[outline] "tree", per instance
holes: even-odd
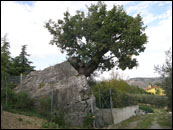
[[[159,73],[163,79],[162,84],[163,89],[165,90],[165,94],[167,95],[168,99],[168,106],[171,111],[172,109],[172,52],[170,48],[166,53],[166,59],[165,64],[164,64],[161,66],[158,65],[154,67],[155,71]]]
[[[1,39],[1,74],[2,76],[7,75],[5,76],[9,75],[12,61],[11,55],[10,57],[11,54],[9,48],[10,50],[10,44],[7,40],[7,34],[4,34],[6,35],[2,38]]]
[[[93,4],[89,7],[87,7],[88,11],[87,15],[82,11],[76,11],[76,15],[72,16],[67,10],[64,14],[64,20],[59,19],[57,23],[56,23],[50,19],[49,21],[45,23],[45,26],[53,36],[53,38],[50,42],[53,46],[54,44],[60,47],[62,52],[66,51],[68,57],[68,61],[78,70],[79,74],[83,74],[88,77],[97,69],[103,70],[109,70],[115,66],[117,66],[123,70],[127,68],[131,69],[135,66],[137,66],[137,62],[136,58],[132,58],[132,56],[138,56],[141,51],[142,53],[145,49],[144,44],[148,43],[147,42],[147,37],[144,31],[146,27],[143,27],[143,23],[142,18],[139,14],[135,17],[127,15],[122,6],[115,6],[115,4],[111,10],[106,10],[106,4],[99,2],[95,5]]]
[[[16,75],[20,75],[20,73],[27,74],[32,71],[34,70],[34,66],[29,65],[32,63],[32,62],[27,59],[27,56],[31,56],[28,54],[27,55],[26,48],[27,45],[23,45],[21,51],[21,52],[18,57],[17,55],[13,60],[13,66],[15,69],[13,74]]]

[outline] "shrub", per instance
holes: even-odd
[[[154,111],[151,107],[147,106],[139,106],[139,109],[146,111],[146,110],[150,113],[154,113]]]
[[[18,118],[18,119],[20,122],[24,120],[22,118]]]
[[[1,103],[5,105],[6,107],[4,108],[9,109],[14,109],[27,110],[31,110],[33,105],[33,101],[26,92],[22,91],[18,93],[16,93],[10,88],[7,89],[7,106],[6,103],[6,88],[3,87],[1,90]]]
[[[58,108],[56,112],[51,116],[51,121],[56,123],[60,125],[59,126],[63,127],[67,124],[65,124],[64,113],[62,109],[60,108]]]
[[[16,103],[14,104],[14,108],[19,109],[28,110],[32,110],[33,105],[33,101],[27,93],[27,92],[22,91],[17,94],[16,95]]]
[[[38,106],[36,108],[36,112],[41,115],[49,119],[50,118],[51,106],[51,100],[49,96],[41,96],[43,97],[39,97],[38,100]]]
[[[85,128],[92,128],[93,127],[93,123],[94,119],[93,117],[94,115],[92,113],[88,113],[84,119],[83,124]]]
[[[56,129],[59,129],[59,125],[54,122],[45,122],[43,123],[42,124],[42,128]]]

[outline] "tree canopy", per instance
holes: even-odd
[[[4,75],[8,75],[9,73],[12,59],[10,55],[11,55],[9,48],[10,50],[10,44],[7,40],[7,34],[2,38],[1,39],[1,76],[3,72]]]
[[[171,49],[167,51],[166,52],[166,57],[165,64],[164,64],[160,66],[158,65],[154,67],[155,71],[156,71],[160,74],[163,79],[163,81],[161,85],[162,85],[163,89],[164,89],[166,94],[168,98],[168,106],[171,111],[172,109],[172,53]]]
[[[17,75],[20,75],[20,73],[27,74],[32,71],[34,70],[34,66],[29,65],[32,63],[32,62],[28,60],[28,58],[27,57],[31,55],[27,54],[26,49],[27,45],[23,45],[21,51],[21,52],[18,57],[17,55],[13,60],[13,68],[15,68],[14,72],[16,76]]]
[[[27,74],[32,71],[34,70],[34,66],[29,65],[32,63],[32,62],[28,60],[27,56],[31,56],[28,54],[27,55],[26,49],[26,45],[23,45],[21,51],[21,53],[17,56],[13,58],[12,56],[11,58],[10,47],[10,42],[8,42],[7,38],[7,34],[2,38],[1,39],[1,73],[2,77],[5,76],[18,76],[21,74],[19,73]]]
[[[50,44],[54,44],[61,49],[62,52],[66,52],[68,56],[68,61],[78,70],[80,74],[84,74],[85,76],[89,76],[97,69],[105,70],[109,70],[115,66],[116,66],[124,70],[128,67],[130,69],[138,65],[136,58],[132,58],[132,56],[138,56],[141,51],[142,53],[145,49],[144,44],[148,43],[147,42],[147,37],[144,31],[146,27],[143,26],[142,18],[139,14],[135,17],[130,16],[124,11],[122,6],[116,6],[115,4],[111,10],[106,10],[106,5],[102,2],[98,2],[97,5],[93,4],[89,7],[87,7],[88,11],[86,14],[82,11],[76,11],[76,15],[71,16],[69,11],[65,11],[63,20],[58,19],[57,23],[51,20],[45,23],[45,26],[53,36],[53,38],[50,42]]]

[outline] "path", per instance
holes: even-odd
[[[170,128],[165,126],[161,126],[157,123],[156,119],[157,121],[157,117],[155,117],[153,122],[150,128],[149,126],[149,129],[172,129]]]

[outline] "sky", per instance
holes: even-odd
[[[71,15],[75,15],[76,10],[81,10],[87,12],[86,4],[88,6],[98,3],[95,1],[33,1],[1,1],[1,39],[7,32],[7,38],[10,43],[10,50],[12,58],[20,54],[22,44],[23,45],[27,45],[27,51],[30,55],[29,60],[33,62],[33,67],[34,65],[36,70],[42,70],[47,67],[66,61],[66,54],[61,54],[60,49],[53,45],[48,44],[52,38],[52,37],[48,31],[44,26],[46,22],[50,19],[56,21],[63,18],[63,13],[67,10],[69,10]],[[148,43],[144,46],[146,47],[145,51],[141,53],[137,58],[139,66],[132,69],[131,70],[127,69],[123,71],[113,69],[102,73],[98,72],[98,77],[96,77],[97,80],[110,79],[112,72],[120,74],[121,78],[126,79],[137,77],[157,77],[160,75],[154,71],[154,65],[160,65],[164,64],[166,58],[165,53],[168,49],[172,48],[172,1],[105,1],[108,10],[112,9],[113,5],[122,5],[127,14],[134,17],[139,13],[143,17],[144,25],[147,26],[145,32],[148,38]]]

